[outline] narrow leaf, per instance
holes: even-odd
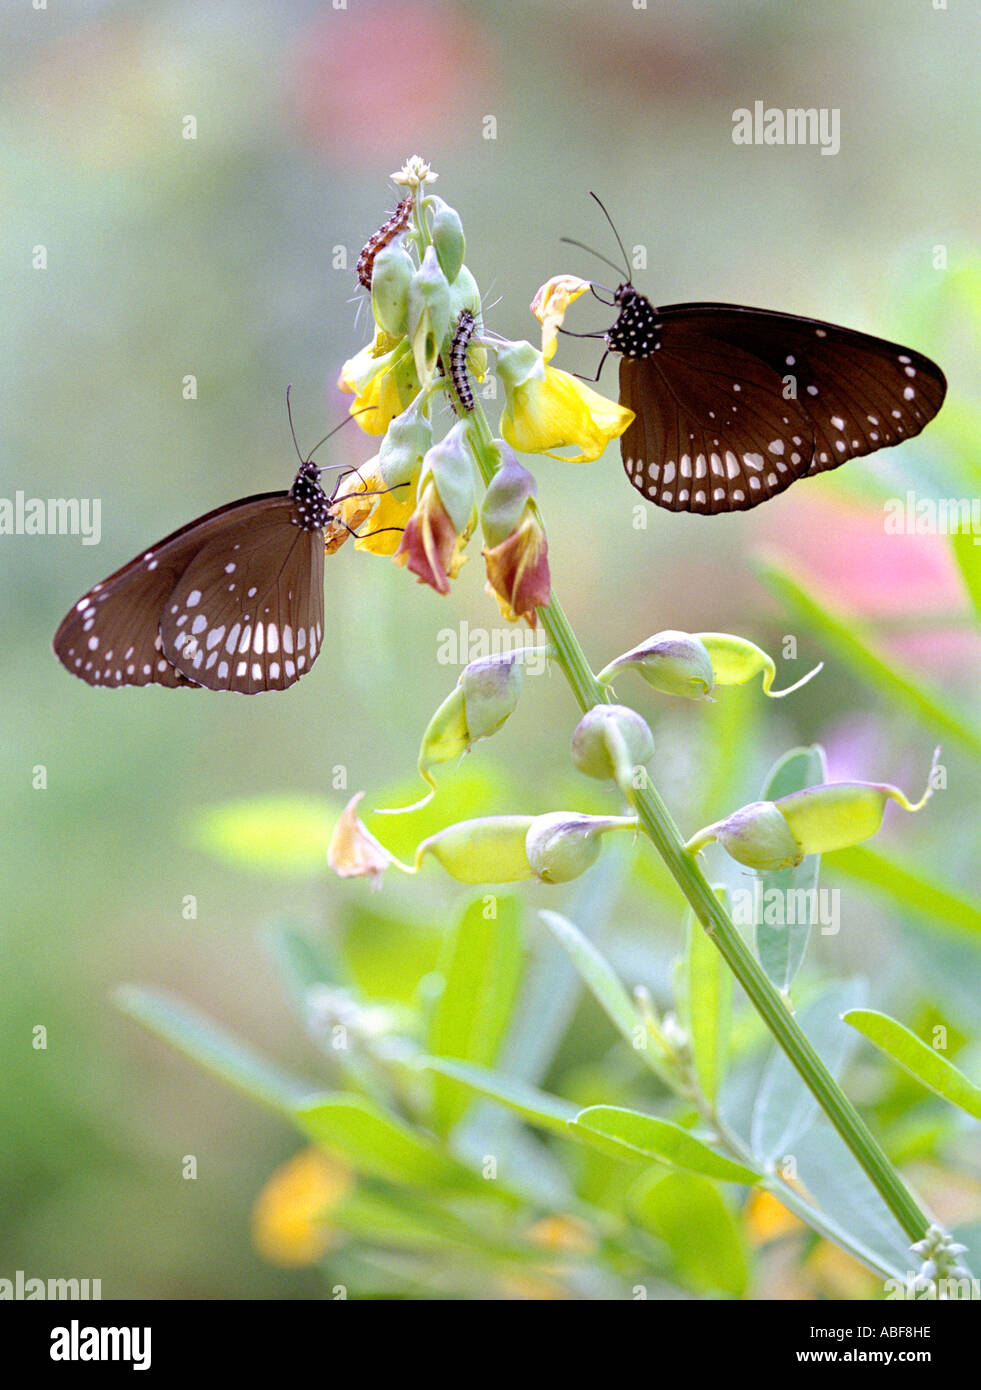
[[[628,1206],[637,1221],[661,1239],[670,1249],[679,1278],[701,1291],[721,1292],[737,1299],[745,1293],[750,1275],[747,1251],[738,1222],[716,1186],[708,1178],[688,1173],[673,1173],[666,1176],[643,1175],[628,1193]]]
[[[806,627],[815,633],[858,678],[895,704],[913,714],[928,731],[932,740],[940,736],[953,739],[976,756],[981,756],[981,736],[968,713],[959,709],[939,690],[925,682],[918,673],[905,668],[890,655],[880,651],[855,617],[837,611],[825,599],[810,592],[779,565],[769,562],[757,566],[763,582]]]
[[[523,959],[518,903],[513,897],[497,896],[495,918],[485,919],[485,899],[479,896],[468,904],[447,943],[441,970],[446,983],[435,1008],[429,1033],[429,1050],[432,1054],[490,1066],[495,1060],[510,1019],[522,975]],[[438,1133],[446,1136],[467,1109],[473,1097],[453,1080],[438,1075],[434,1076],[433,1123]]]
[[[115,991],[114,1000],[121,1010],[233,1087],[281,1112],[291,1115],[296,1102],[310,1091],[309,1084],[283,1073],[229,1033],[181,1000],[160,991],[125,985]]]
[[[922,870],[899,864],[887,854],[867,846],[861,845],[833,852],[828,861],[837,872],[889,895],[904,912],[916,917],[921,924],[933,930],[947,928],[976,938],[981,936],[981,904],[951,891],[948,887]]]
[[[981,618],[981,542],[981,537],[976,536],[973,532],[966,530],[951,535],[950,540],[953,552],[977,616]]]
[[[567,1123],[576,1117],[580,1107],[499,1073],[473,1064],[437,1058],[424,1058],[418,1064],[424,1068],[454,1079],[479,1094],[499,1102],[535,1126],[568,1137]]]
[[[973,1117],[981,1121],[981,1088],[974,1084],[951,1062],[896,1020],[875,1010],[857,1009],[844,1013],[843,1019],[923,1084]]]
[[[538,914],[559,942],[564,946],[584,981],[617,1029],[631,1045],[635,1045],[638,1037],[643,1034],[644,1026],[640,1017],[624,987],[610,965],[597,949],[572,922],[560,914],[549,910],[543,910]]]
[[[690,910],[686,916],[686,949],[684,961],[684,1019],[691,1042],[695,1072],[703,1093],[710,1102],[715,1102],[726,1069],[731,1019],[732,977],[720,953]]]
[[[758,1173],[718,1153],[682,1127],[670,1121],[625,1108],[599,1105],[582,1109],[568,1125],[576,1137],[612,1156],[635,1162],[656,1161],[718,1179],[752,1185],[760,1179]]]

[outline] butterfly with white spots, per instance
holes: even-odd
[[[290,687],[313,666],[322,645],[324,617],[324,558],[346,539],[350,529],[333,515],[333,502],[320,485],[321,468],[303,461],[290,490],[260,494],[225,505],[169,535],[90,590],[63,619],[54,639],[54,652],[67,670],[93,686],[192,686],[251,694]]]
[[[902,442],[918,434],[940,409],[947,389],[943,373],[931,360],[909,348],[818,320],[729,304],[695,303],[656,308],[628,282],[618,286],[613,298],[621,313],[604,336],[609,350],[620,355],[620,403],[636,414],[621,438],[621,454],[629,481],[649,500],[670,510],[709,514],[749,509],[781,493],[798,479],[832,469],[849,460]]]

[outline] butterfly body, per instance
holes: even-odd
[[[945,398],[946,380],[937,365],[914,350],[846,328],[805,317],[721,303],[681,304],[657,308],[628,281],[614,291],[619,317],[604,336],[609,350],[620,355],[620,402],[636,415],[621,438],[621,452],[628,479],[649,501],[672,510],[708,514],[749,509],[787,489],[793,482],[914,436],[935,416]]]
[[[248,694],[289,687],[309,670],[319,653],[324,631],[324,554],[336,548],[349,531],[332,513],[332,502],[319,483],[320,469],[305,461],[289,490],[256,495],[222,506],[159,541],[85,594],[63,620],[54,638],[54,652],[69,671],[91,685],[111,688],[127,685],[199,686]]]

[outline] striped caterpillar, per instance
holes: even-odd
[[[394,212],[368,240],[360,253],[357,263],[357,274],[360,284],[370,291],[374,261],[377,254],[408,226],[413,204],[413,198],[411,193],[399,203]]]
[[[470,339],[475,329],[475,317],[470,311],[464,310],[460,314],[450,351],[450,374],[457,397],[464,411],[468,413],[474,411],[475,401],[467,370],[466,355]]]

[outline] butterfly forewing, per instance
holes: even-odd
[[[249,694],[290,687],[309,669],[319,652],[323,634],[324,533],[296,525],[294,504],[288,495],[281,494],[241,522],[232,541],[222,534],[199,550],[166,601],[160,622],[164,653],[188,678],[213,690],[231,690]]]
[[[926,357],[909,348],[822,321],[735,305],[700,303],[655,308],[629,286],[621,287],[622,314],[606,338],[611,350],[624,353],[620,371],[621,402],[637,416],[621,438],[622,457],[630,481],[651,500],[670,509],[712,513],[750,508],[782,491],[799,477],[811,475],[917,435],[941,407],[947,386],[942,371]]]
[[[283,498],[284,493],[263,494],[217,509],[163,538],[96,586],[80,599],[61,623],[52,643],[56,654],[68,670],[93,686],[162,685],[169,687],[194,684],[164,656],[160,634],[160,618],[164,604],[202,544],[222,528],[233,510],[253,507],[271,498]]]

